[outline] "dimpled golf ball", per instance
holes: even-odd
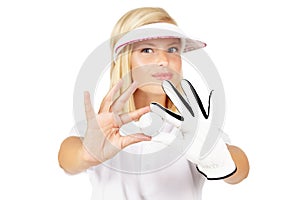
[[[139,126],[144,134],[151,136],[152,136],[156,135],[162,126],[163,125],[163,121],[161,117],[158,115],[152,112],[148,112],[150,113],[147,113],[142,116],[141,117],[139,121]]]

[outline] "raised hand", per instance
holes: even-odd
[[[95,113],[92,106],[89,93],[85,92],[84,96],[84,100],[87,123],[87,128],[85,136],[83,142],[85,148],[92,157],[98,161],[103,162],[111,158],[128,145],[143,141],[148,141],[152,138],[141,133],[132,134],[127,136],[121,136],[119,130],[122,125],[132,121],[138,119],[145,113],[149,112],[149,106],[124,114],[120,114],[124,105],[128,100],[129,98],[137,88],[137,84],[133,83],[128,87],[126,91],[119,96],[116,100],[113,100],[114,97],[119,90],[122,84],[122,81],[119,81],[108,93],[103,100],[98,114]]]
[[[168,81],[163,81],[162,86],[165,92],[174,104],[182,116],[178,116],[160,105],[156,104],[151,104],[151,111],[158,114],[163,118],[176,126],[180,125],[181,132],[189,138],[194,137],[193,141],[185,155],[188,160],[196,164],[200,172],[204,174],[209,179],[219,179],[227,177],[236,171],[236,167],[231,157],[226,145],[221,138],[221,133],[219,129],[221,127],[213,127],[214,125],[211,119],[210,113],[211,109],[210,100],[212,95],[211,91],[209,98],[209,103],[207,111],[204,107],[196,91],[192,85],[188,80],[181,80],[181,86],[185,95],[180,94],[178,90]]]

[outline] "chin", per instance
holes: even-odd
[[[145,86],[139,87],[140,90],[144,92],[158,95],[165,95],[164,91],[163,90],[161,85],[147,85]]]

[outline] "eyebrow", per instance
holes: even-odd
[[[134,47],[135,46],[143,46],[141,45],[150,46],[155,46],[155,44],[151,43],[135,43]]]
[[[179,45],[181,45],[181,42],[173,42],[169,44],[168,45],[168,46]]]

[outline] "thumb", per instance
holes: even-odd
[[[150,136],[146,135],[142,133],[135,133],[137,134],[133,134],[125,136],[122,137],[122,149],[132,144],[144,141],[149,141],[153,138]]]

